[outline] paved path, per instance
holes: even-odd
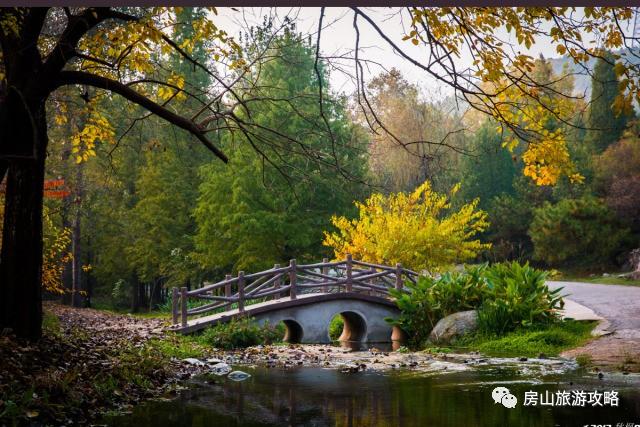
[[[569,299],[573,300],[591,309],[597,314],[607,319],[610,323],[610,330],[635,330],[640,332],[640,287],[633,286],[611,285],[598,284],[574,282],[553,282],[549,281],[548,283],[551,288],[563,287],[564,288],[562,293],[567,295]]]
[[[595,365],[604,366],[617,369],[640,371],[640,287],[630,286],[595,284],[589,283],[551,281],[547,283],[552,288],[563,287],[563,292],[568,298],[593,310],[596,314],[605,318],[608,323],[605,328],[612,333],[589,343],[583,347],[567,351],[562,355],[572,357],[581,354],[590,354]]]

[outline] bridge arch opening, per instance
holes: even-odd
[[[282,321],[285,327],[285,334],[283,338],[284,342],[295,344],[296,343],[301,343],[304,333],[302,326],[294,320],[290,319],[287,319]]]
[[[337,314],[333,317],[328,328],[329,330],[329,336],[332,341],[349,342],[359,342],[365,340],[367,333],[367,326],[365,318],[360,314],[354,311],[345,311]]]

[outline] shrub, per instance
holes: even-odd
[[[592,197],[584,197],[580,199],[565,199],[553,205],[547,202],[540,208],[536,209],[529,231],[534,247],[533,257],[550,265],[557,265],[561,263],[588,264],[607,264],[612,261],[615,254],[620,250],[628,230],[622,228],[610,210],[601,202],[597,199]]]
[[[416,284],[407,283],[410,293],[390,290],[401,313],[398,318],[386,320],[403,329],[409,337],[409,345],[414,348],[419,347],[426,341],[430,332],[439,320],[448,315],[461,311],[477,309],[479,313],[479,327],[484,332],[496,335],[500,335],[518,328],[548,324],[558,319],[557,310],[563,306],[560,290],[550,290],[545,283],[546,273],[532,268],[528,264],[522,265],[514,263],[496,264],[490,267],[484,265],[472,268],[462,273],[447,273],[438,278],[420,277]]]
[[[352,254],[354,258],[370,262],[390,265],[401,263],[406,267],[418,270],[424,269],[435,270],[451,264],[475,258],[483,250],[488,249],[491,245],[482,243],[476,237],[488,227],[487,214],[477,208],[479,199],[462,205],[459,209],[453,207],[450,198],[456,193],[459,186],[455,186],[451,191],[449,196],[435,192],[427,180],[411,193],[374,194],[363,203],[355,202],[359,212],[359,218],[351,220],[345,217],[332,217],[332,222],[338,231],[330,233],[325,231],[324,245],[332,247],[337,259],[344,259],[345,254]]]
[[[437,279],[427,276],[420,277],[416,284],[407,283],[410,293],[391,290],[392,295],[396,298],[396,303],[401,312],[400,316],[396,319],[386,319],[403,329],[409,337],[409,345],[413,347],[419,347],[427,338],[431,330],[440,319],[455,312],[472,309],[481,305],[486,284],[482,273],[487,266],[473,268],[464,273],[446,273]]]
[[[206,330],[200,337],[200,341],[216,348],[228,350],[262,344],[269,344],[280,341],[284,335],[284,326],[281,324],[274,326],[268,324],[260,325],[254,322],[252,319],[244,317],[239,319],[233,319],[226,323],[217,325]]]
[[[533,268],[526,264],[522,266],[516,262],[496,264],[486,269],[483,273],[486,280],[486,285],[483,289],[485,294],[479,310],[479,327],[481,331],[498,334],[503,334],[518,328],[551,323],[558,318],[558,309],[563,306],[563,301],[560,295],[561,288],[551,291],[545,282],[547,276],[545,272]]]

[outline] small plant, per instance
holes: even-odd
[[[59,318],[55,314],[47,312],[43,312],[43,317],[42,326],[44,335],[59,337],[62,333],[60,322]]]
[[[565,306],[560,294],[561,288],[551,291],[545,282],[547,276],[545,272],[532,268],[527,264],[521,265],[516,262],[496,264],[488,268],[483,272],[487,286],[482,289],[485,293],[482,304],[479,309],[478,317],[479,327],[481,331],[500,335],[518,328],[551,323],[559,319],[558,310]]]
[[[429,347],[424,350],[424,351],[431,354],[445,354],[453,352],[452,348],[446,347]]]
[[[329,336],[332,341],[337,341],[340,337],[343,331],[344,325],[344,321],[341,315],[336,315],[331,321],[329,327]]]
[[[284,335],[284,325],[280,324],[276,326],[272,326],[267,323],[261,326],[248,317],[235,319],[223,324],[219,324],[206,330],[201,336],[199,341],[217,348],[226,350],[247,347],[260,344],[270,344],[280,341]]]
[[[577,355],[575,359],[579,366],[582,367],[589,367],[592,363],[592,359],[591,355],[587,354],[579,354],[581,355]]]

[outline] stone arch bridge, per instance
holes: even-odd
[[[191,333],[219,323],[223,323],[240,316],[248,316],[261,323],[268,322],[273,325],[283,321],[286,328],[285,341],[293,343],[329,343],[329,324],[335,315],[342,315],[344,326],[340,341],[388,342],[402,339],[402,332],[385,321],[385,317],[395,317],[400,313],[388,290],[394,288],[408,293],[404,286],[405,281],[416,282],[419,273],[403,268],[399,263],[394,267],[354,260],[348,254],[345,260],[332,262],[324,259],[322,263],[299,265],[293,259],[288,266],[275,265],[272,269],[247,275],[241,270],[235,278],[229,275],[222,281],[191,290],[173,288],[173,324],[170,329],[182,333]]]

